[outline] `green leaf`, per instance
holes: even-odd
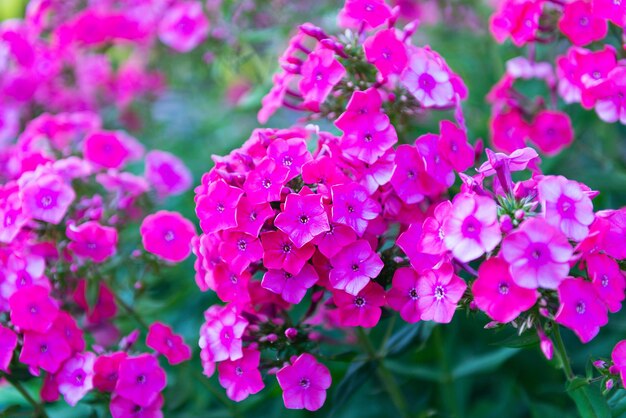
[[[517,353],[518,353],[519,349],[511,348],[502,348],[492,352],[471,358],[454,367],[452,374],[455,379],[470,376],[479,373],[488,372],[498,368],[502,364]]]
[[[608,404],[610,408],[613,417],[618,418],[622,418],[626,417],[626,390],[622,389],[618,389],[608,398]]]
[[[435,324],[431,322],[420,322],[416,324],[407,324],[403,326],[390,337],[385,346],[385,351],[389,357],[400,356],[410,349],[415,349],[416,351],[422,348],[430,336],[435,326]]]
[[[87,305],[90,311],[95,308],[98,300],[100,285],[99,281],[93,278],[86,281],[86,299]]]
[[[354,360],[354,359],[358,354],[358,352],[354,351],[349,351],[341,353],[328,357],[328,360],[332,361],[345,362],[350,362]]]
[[[343,378],[335,388],[332,404],[332,408],[329,415],[330,417],[334,416],[345,403],[349,400],[351,396],[357,392],[360,387],[372,376],[376,369],[376,365],[374,361],[362,361],[360,362],[352,363]]]
[[[420,365],[408,365],[407,363],[393,360],[386,360],[385,365],[389,370],[399,375],[435,382],[442,382],[444,378],[443,374],[438,368]]]
[[[580,377],[576,377],[567,384],[566,389],[567,393],[574,401],[581,418],[608,418],[612,416],[609,407],[598,386],[596,385],[590,385],[587,379]]]
[[[496,345],[514,348],[525,348],[533,346],[539,344],[539,340],[537,334],[533,332],[527,332],[520,335],[515,334],[504,339],[500,341],[494,343],[491,345]]]

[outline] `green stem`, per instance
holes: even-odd
[[[554,323],[553,326],[553,334],[555,343],[555,347],[560,358],[562,363],[565,374],[568,380],[574,379],[575,375],[572,368],[568,357],[566,351],[562,338],[560,334],[560,329],[558,324]]]
[[[7,374],[2,374],[6,381],[10,383],[34,409],[34,417],[43,418],[49,418],[43,406],[36,401],[18,380],[14,379],[11,375]]]
[[[117,303],[125,309],[129,315],[133,317],[136,321],[142,328],[147,329],[149,328],[148,324],[144,321],[142,317],[115,292],[112,292]]]
[[[366,352],[370,360],[377,362],[377,374],[385,389],[389,394],[394,405],[400,414],[401,417],[406,418],[410,417],[406,402],[402,393],[393,376],[390,371],[386,368],[380,355],[376,353],[375,349],[366,333],[360,326],[356,328],[358,338],[362,346]]]
[[[441,327],[436,327],[434,330],[434,340],[439,359],[442,375],[443,376],[440,382],[440,390],[443,398],[444,406],[450,411],[450,415],[454,417],[462,417],[463,415],[456,396],[456,388],[452,371],[448,357],[446,348],[443,341]]]

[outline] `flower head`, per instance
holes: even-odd
[[[11,313],[11,322],[22,329],[44,333],[50,329],[59,312],[59,309],[55,300],[51,297],[48,289],[38,285],[23,286],[10,297],[9,302]]]
[[[306,409],[311,411],[315,411],[321,408],[325,401],[326,397],[326,390],[331,386],[331,376],[327,367],[317,361],[311,354],[303,353],[290,364],[284,367],[277,372],[276,376],[280,386],[283,391],[283,398],[286,409]]]
[[[377,217],[381,211],[381,207],[379,203],[370,197],[366,189],[361,185],[354,183],[349,183],[341,185],[336,185],[331,188],[331,193],[333,202],[332,209],[332,220],[337,223],[344,224],[350,227],[356,232],[358,236],[363,236],[369,222]]]
[[[249,348],[243,349],[243,356],[237,360],[228,360],[218,363],[219,384],[226,389],[226,393],[229,398],[234,401],[239,402],[247,398],[249,395],[258,393],[265,387],[259,370],[260,356],[260,351]]]
[[[63,367],[59,372],[56,378],[58,385],[58,390],[63,396],[65,400],[69,405],[74,406],[93,388],[94,364],[96,357],[92,352],[87,352],[82,354],[76,354],[64,363]]]
[[[156,255],[164,260],[171,262],[180,262],[187,258],[191,251],[191,240],[195,235],[195,227],[191,222],[176,212],[160,211],[146,217],[143,221],[140,228],[144,248],[149,252]]]
[[[186,191],[191,187],[193,179],[191,172],[181,160],[172,154],[164,151],[153,150],[147,153],[145,160],[145,177],[161,197],[180,194]]]
[[[211,183],[206,194],[200,195],[197,200],[196,213],[200,221],[200,225],[203,231],[207,234],[238,226],[237,216],[238,206],[244,192],[240,189],[236,187],[228,185],[224,180],[220,179],[218,181]]]
[[[143,407],[148,407],[158,398],[160,393],[166,387],[166,375],[154,356],[147,354],[142,354],[132,357],[128,357],[121,361],[118,374],[118,379],[115,388],[115,393]]]
[[[371,279],[377,277],[384,265],[380,257],[372,249],[368,241],[364,240],[358,240],[344,247],[338,254],[331,258],[330,262],[333,268],[330,272],[329,279],[331,284],[335,289],[344,290],[351,295],[356,295],[369,283]]]
[[[300,248],[322,233],[328,231],[330,227],[327,214],[322,203],[322,196],[317,194],[302,195],[300,194],[289,194],[286,199],[285,204],[284,211],[277,215],[274,223],[277,228],[289,235],[296,247]]]
[[[191,350],[189,346],[185,344],[183,339],[180,335],[174,334],[171,328],[159,322],[156,322],[150,325],[146,341],[146,345],[161,354],[165,356],[170,364],[175,365],[187,360],[191,357]]]
[[[277,294],[280,294],[285,301],[294,304],[300,303],[304,297],[307,290],[313,286],[319,279],[318,275],[314,268],[309,264],[305,264],[299,272],[295,275],[283,270],[268,270],[263,277],[261,285],[265,288]]]
[[[25,214],[35,219],[54,224],[59,224],[67,212],[76,195],[74,191],[59,175],[52,174],[43,174],[32,179],[24,184],[20,189],[20,196],[22,200],[22,209]]]
[[[399,41],[394,28],[380,31],[366,40],[363,45],[366,58],[369,62],[375,65],[383,77],[393,74],[401,74],[408,62],[407,49],[403,42]]]
[[[448,106],[454,102],[454,89],[448,69],[440,62],[433,57],[424,49],[416,49],[410,56],[408,66],[402,74],[401,82],[418,101],[423,107]]]
[[[203,12],[201,3],[197,1],[185,1],[176,4],[168,9],[165,15],[161,21],[158,30],[159,37],[162,42],[177,51],[182,53],[190,51],[206,39],[209,29],[209,22]]]
[[[569,278],[561,282],[557,290],[559,295],[560,307],[555,317],[555,321],[571,329],[579,338],[581,342],[586,343],[593,339],[598,333],[601,326],[607,325],[608,319],[607,309],[598,296],[592,283],[576,278]]]
[[[110,257],[115,254],[118,237],[117,230],[112,227],[106,227],[94,221],[88,221],[78,226],[71,224],[67,226],[66,235],[71,241],[67,247],[80,257],[90,259],[96,263],[101,263]]]
[[[418,300],[418,307],[421,312],[421,320],[432,320],[439,323],[449,323],[452,319],[458,302],[463,295],[467,286],[463,280],[454,274],[454,270],[451,264],[447,263],[437,269],[425,272],[418,281],[417,292],[420,297]]]
[[[398,269],[394,274],[391,288],[388,292],[386,298],[388,303],[391,308],[399,312],[402,319],[410,323],[417,323],[421,318],[421,311],[419,307],[418,301],[420,297],[417,290],[418,289],[419,275],[413,268],[404,267]]]

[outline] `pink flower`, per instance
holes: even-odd
[[[272,231],[261,234],[261,239],[263,247],[263,263],[266,268],[271,269],[283,269],[287,272],[293,275],[297,275],[315,252],[315,247],[311,244],[306,244],[298,249],[287,235],[280,231]]]
[[[600,18],[609,20],[619,27],[623,27],[626,26],[626,6],[623,2],[614,0],[593,0],[592,3],[593,11],[594,15]]]
[[[50,373],[56,373],[64,362],[72,355],[71,349],[67,342],[59,331],[52,329],[44,334],[32,331],[24,331],[23,346],[20,354],[19,361],[29,366],[32,371],[40,368]]]
[[[336,255],[330,259],[331,264],[333,268],[330,272],[329,279],[331,284],[335,289],[344,290],[351,295],[356,295],[369,283],[371,279],[377,277],[384,265],[378,254],[373,251],[368,241],[364,240],[358,240],[346,246]]]
[[[130,400],[143,407],[148,407],[158,398],[160,393],[166,386],[166,375],[154,356],[147,354],[142,354],[132,357],[128,357],[120,363],[118,378],[114,392],[118,395]]]
[[[454,274],[454,270],[451,264],[446,263],[436,270],[428,271],[422,276],[418,282],[417,292],[420,297],[418,300],[418,309],[422,312],[421,317],[422,320],[432,320],[439,323],[448,323],[451,321],[458,302],[462,297],[467,287],[466,283],[460,278]]]
[[[191,350],[189,346],[185,344],[183,339],[180,335],[174,334],[171,328],[159,322],[156,322],[150,325],[146,341],[146,345],[167,358],[168,362],[172,365],[178,364],[191,358]]]
[[[202,4],[198,1],[185,1],[168,8],[160,23],[158,30],[159,37],[162,42],[177,51],[182,53],[190,51],[206,39],[209,31],[209,22],[202,10]]]
[[[198,197],[196,208],[196,213],[200,221],[200,225],[203,231],[207,234],[235,227],[238,225],[237,216],[238,205],[243,194],[243,190],[229,185],[221,179],[210,184],[206,194],[203,194]]]
[[[128,399],[122,396],[116,395],[112,398],[109,406],[112,418],[163,418],[163,414],[161,410],[164,401],[162,395],[159,394],[149,405],[145,406],[140,404],[138,400],[134,399]]]
[[[303,96],[304,104],[307,108],[317,112],[319,105],[324,102],[332,90],[342,79],[346,72],[344,66],[335,59],[335,55],[333,51],[323,48],[319,48],[308,55],[307,59],[302,65],[300,71],[302,78],[299,83],[299,89]]]
[[[94,221],[89,221],[77,226],[73,224],[69,224],[66,229],[66,235],[71,241],[67,247],[77,255],[77,256],[90,259],[96,263],[101,263],[110,257],[115,254],[118,237],[116,228],[103,226]]]
[[[371,88],[364,91],[355,91],[352,95],[346,107],[346,111],[337,118],[334,125],[345,133],[361,131],[363,125],[378,127],[378,131],[385,129],[389,123],[389,117],[381,112],[382,99],[377,89]]]
[[[249,173],[243,187],[251,204],[256,204],[280,200],[280,193],[286,181],[290,170],[281,165],[277,165],[271,158],[265,158],[258,164],[254,170]]]
[[[542,110],[536,116],[531,126],[529,135],[532,142],[544,153],[548,155],[554,155],[558,153],[573,142],[574,137],[574,133],[569,116],[562,112],[547,110]]]
[[[255,205],[250,203],[249,199],[244,196],[239,202],[236,211],[237,226],[236,230],[255,236],[258,235],[265,222],[274,215],[274,211],[267,202]]]
[[[128,354],[124,352],[116,352],[110,354],[98,356],[94,364],[94,374],[93,381],[94,387],[103,392],[114,392],[118,378],[120,365],[128,356]]]
[[[51,329],[61,332],[60,333],[69,345],[72,350],[76,352],[82,352],[85,348],[85,341],[83,336],[83,332],[78,326],[75,319],[67,312],[63,311],[60,311]]]
[[[237,274],[241,274],[249,265],[261,259],[263,255],[263,248],[258,238],[242,232],[227,232],[223,234],[223,239],[219,246],[219,254],[229,266],[232,271]]]
[[[382,312],[381,308],[385,303],[385,293],[383,287],[374,282],[370,282],[361,290],[356,295],[352,295],[340,290],[333,292],[333,300],[338,309],[337,311],[338,319],[340,325],[349,327],[358,326],[369,328],[376,326],[380,318]]]
[[[445,245],[457,259],[463,262],[467,262],[478,258],[484,254],[493,250],[501,242],[501,233],[497,218],[498,218],[496,203],[489,197],[465,193],[455,196],[449,216],[444,222],[443,227]]]
[[[558,228],[568,237],[576,241],[581,241],[589,234],[589,227],[594,219],[593,205],[587,193],[583,190],[578,182],[569,180],[562,176],[545,176],[539,182],[537,188],[545,219],[552,225]]]
[[[608,321],[607,309],[596,292],[592,283],[576,278],[570,278],[562,281],[558,288],[558,293],[560,304],[559,309],[555,317],[556,322],[574,331],[581,341],[581,342],[586,343],[590,341],[598,334],[600,327],[606,325]]]
[[[285,366],[277,372],[276,376],[280,386],[283,391],[283,398],[286,409],[306,409],[310,411],[315,411],[321,408],[325,401],[326,397],[326,390],[331,386],[331,376],[327,367],[317,361],[311,354],[303,353],[290,364]]]
[[[497,12],[491,16],[490,23],[490,29],[495,39],[501,44],[509,35],[514,43],[518,48],[530,41],[534,41],[539,24],[539,19],[541,15],[543,6],[543,0],[533,1],[505,0],[500,3]]]
[[[610,312],[614,313],[619,311],[625,297],[626,281],[624,274],[615,260],[602,253],[595,253],[586,257],[587,271],[595,289],[600,297],[607,306]]]
[[[495,148],[510,153],[525,147],[525,141],[529,134],[530,128],[524,119],[520,111],[515,107],[506,112],[496,112],[491,121],[490,126],[491,139]]]
[[[306,142],[301,138],[290,138],[286,139],[277,139],[271,142],[267,150],[267,155],[271,158],[278,164],[289,170],[289,173],[286,180],[289,181],[301,174],[303,165],[312,159],[311,155],[307,148]]]
[[[396,243],[408,257],[412,267],[418,272],[430,269],[438,263],[439,263],[442,257],[440,255],[447,251],[443,245],[443,232],[440,231],[441,225],[432,223],[428,228],[434,228],[436,237],[435,239],[440,240],[439,248],[443,251],[433,254],[437,249],[427,244],[431,238],[423,234],[422,224],[418,223],[408,225],[410,226],[398,236]],[[421,244],[422,239],[425,239],[426,247]],[[444,207],[439,208],[440,204],[437,208],[445,211]],[[424,226],[427,226],[425,219]]]
[[[358,236],[363,236],[369,222],[377,217],[381,211],[381,207],[379,203],[370,197],[366,189],[361,185],[353,183],[332,186],[331,192],[333,204],[332,207],[332,220],[337,223],[344,224],[350,227],[356,232]]]
[[[626,69],[622,66],[618,66],[609,73],[607,80],[599,84],[591,91],[594,93],[589,95],[595,100],[595,110],[601,120],[609,123],[613,123],[619,121],[623,124],[626,124]]]
[[[394,127],[390,122],[387,116],[382,113],[371,115],[368,119],[364,119],[359,125],[357,129],[345,131],[341,141],[341,146],[344,153],[368,164],[374,164],[390,150],[397,141],[397,134]]]
[[[418,303],[420,296],[417,290],[418,288],[419,276],[416,271],[412,268],[403,267],[396,270],[393,277],[392,285],[386,296],[386,300],[391,308],[399,312],[402,319],[410,323],[417,323],[421,318],[421,311]]]
[[[391,29],[381,30],[374,35],[366,39],[363,45],[366,58],[369,62],[375,65],[383,77],[387,77],[390,74],[401,74],[408,62],[407,49],[403,42],[399,41],[396,35],[395,29]]]
[[[577,0],[565,4],[562,16],[558,23],[559,28],[570,40],[575,46],[583,46],[595,41],[599,41],[606,36],[608,29],[608,25],[604,19],[594,14],[592,8],[592,3],[585,0]]]
[[[43,333],[50,329],[59,312],[59,309],[55,300],[49,294],[49,290],[39,285],[30,285],[19,288],[9,299],[11,322],[16,326],[24,330],[30,330]]]
[[[242,349],[242,336],[248,325],[248,321],[238,314],[234,308],[230,307],[216,307],[212,310],[207,311],[214,316],[209,317],[201,330],[200,347],[207,350],[211,356],[211,361],[217,362],[230,359],[235,360],[239,359],[243,356]]]
[[[486,176],[492,176],[498,174],[498,169],[502,166],[506,166],[510,172],[526,170],[527,167],[534,167],[540,160],[536,151],[528,146],[514,151],[509,155],[501,153],[495,153],[488,149],[486,150],[488,161],[484,162],[476,171]]]
[[[226,389],[227,396],[232,400],[238,402],[242,401],[252,394],[256,394],[265,387],[259,370],[260,356],[260,351],[249,348],[243,349],[243,356],[237,360],[226,360],[218,364],[219,381],[220,385]]]
[[[617,370],[619,372],[622,383],[622,385],[626,386],[626,340],[622,340],[617,343],[613,349],[611,354],[611,358],[614,366]]]
[[[38,220],[54,224],[59,224],[67,212],[76,195],[73,189],[59,176],[55,174],[44,174],[32,179],[20,187],[20,196],[22,200],[22,209],[26,215]]]
[[[537,299],[537,291],[530,289],[526,289],[518,286],[510,276],[508,263],[500,258],[495,257],[487,260],[480,265],[478,272],[478,279],[472,284],[472,291],[476,305],[494,320],[503,323],[507,323],[518,317],[520,313],[529,309],[533,306]]]
[[[401,144],[396,151],[395,162],[396,166],[390,181],[394,189],[402,201],[408,204],[412,204],[417,203],[423,200],[430,187],[427,183],[432,180],[426,173],[426,168],[425,161],[415,146]]]
[[[6,373],[10,373],[9,366],[11,362],[15,348],[16,348],[18,338],[15,332],[10,329],[0,325],[0,370]]]
[[[78,354],[66,361],[56,377],[59,392],[63,395],[65,400],[69,405],[74,406],[93,388],[93,379],[94,373],[93,369],[96,358],[95,354],[89,352],[82,354]]]
[[[322,196],[318,194],[303,195],[293,193],[288,195],[285,202],[284,211],[277,215],[274,223],[277,228],[289,235],[294,244],[299,248],[311,241],[313,238],[330,229],[328,218],[322,202]]]
[[[410,57],[410,61],[408,66],[402,74],[401,82],[423,107],[442,107],[451,105],[454,100],[454,88],[448,70],[442,63],[435,59],[424,49],[416,49]]]
[[[460,172],[464,171],[473,166],[475,158],[474,151],[467,139],[467,134],[465,130],[459,128],[453,123],[446,120],[440,121],[440,137],[437,143],[439,154],[450,163],[454,170]]]
[[[121,168],[131,158],[132,154],[128,146],[121,133],[117,132],[101,131],[96,131],[86,137],[83,144],[83,153],[85,159],[102,167],[109,168]]]
[[[146,217],[143,221],[140,228],[143,246],[149,252],[167,261],[176,263],[182,261],[188,257],[191,251],[191,240],[195,235],[195,228],[193,224],[176,212],[160,211]]]
[[[261,285],[265,288],[277,294],[280,294],[285,301],[293,304],[297,304],[301,302],[305,295],[307,290],[317,283],[319,278],[317,273],[313,267],[309,264],[305,264],[299,272],[295,275],[283,270],[268,270],[263,277]]]
[[[317,246],[319,250],[325,257],[330,258],[334,257],[343,248],[356,240],[356,235],[354,230],[346,225],[331,223],[330,224],[330,230],[318,236],[314,242]]]
[[[346,0],[344,7],[340,12],[339,17],[340,26],[357,28],[363,23],[366,28],[373,29],[385,23],[391,16],[391,8],[386,4],[384,0]]]
[[[191,187],[193,180],[191,172],[181,160],[172,154],[162,151],[154,150],[146,154],[145,161],[145,176],[148,181],[154,188],[160,197],[180,194],[186,191]]]
[[[445,221],[449,219],[453,206],[451,201],[443,201],[436,206],[433,212],[433,216],[426,218],[423,222],[422,227],[422,231],[420,239],[420,247],[423,252],[429,254],[444,254],[447,250],[444,239],[445,238],[444,225]]]
[[[530,218],[522,223],[520,227],[503,239],[501,249],[502,258],[510,264],[510,270],[513,281],[518,285],[524,288],[533,289],[540,287],[550,289],[556,289],[569,272],[569,261],[572,256],[573,251],[566,237],[542,218]]]

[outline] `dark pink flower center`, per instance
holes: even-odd
[[[307,389],[310,385],[310,380],[307,378],[302,378],[299,383],[302,388]]]
[[[220,203],[217,204],[216,209],[218,213],[220,213],[224,212],[225,208],[224,204],[220,202]]]
[[[359,270],[359,265],[355,263],[355,265],[354,263],[351,267],[353,272],[354,271],[355,272]]]
[[[576,305],[576,312],[581,315],[585,313],[586,307],[585,303],[583,301],[579,301]]]
[[[509,292],[509,287],[508,283],[503,282],[499,284],[498,290],[501,295],[507,295]]]
[[[366,302],[364,298],[359,296],[354,299],[354,304],[358,307],[360,308],[364,306]]]
[[[440,285],[439,285],[435,288],[434,295],[437,300],[440,300],[444,298],[445,294],[445,289]]]
[[[282,162],[284,166],[288,167],[292,165],[293,164],[293,160],[291,156],[287,155],[285,157],[284,155]]]
[[[41,344],[40,347],[40,352],[43,354],[47,352],[48,350],[48,345],[46,344]]]
[[[309,221],[309,217],[306,215],[301,215],[299,218],[300,223],[305,224],[307,224]]]
[[[568,197],[563,195],[559,199],[557,205],[558,211],[561,216],[566,216],[570,217],[574,216],[575,205],[573,200]]]
[[[425,92],[429,92],[436,86],[436,82],[435,80],[431,75],[427,73],[424,73],[420,75],[418,82],[421,89],[427,91]]]
[[[164,240],[167,242],[171,242],[174,240],[175,236],[174,232],[170,230],[168,230],[164,235]]]
[[[586,16],[582,16],[579,20],[579,25],[585,27],[589,25],[589,18]]]
[[[286,254],[290,253],[292,248],[291,249],[291,245],[287,243],[284,243],[282,247],[282,251]]]
[[[147,380],[146,376],[143,374],[141,374],[137,376],[136,381],[139,384],[144,384]]]
[[[411,288],[409,291],[409,295],[411,299],[416,300],[420,297],[419,296],[416,289],[415,288]]]
[[[462,232],[465,237],[474,238],[478,237],[480,233],[481,229],[481,224],[476,218],[472,216],[468,216],[464,221],[462,225]]]
[[[247,247],[247,244],[245,240],[242,239],[237,242],[237,246],[240,251],[245,251]]]
[[[605,273],[602,277],[601,281],[601,285],[604,287],[607,287],[609,283],[609,279],[607,275]]]
[[[235,369],[235,373],[237,376],[241,376],[243,373],[243,371],[241,367],[237,366]]]

